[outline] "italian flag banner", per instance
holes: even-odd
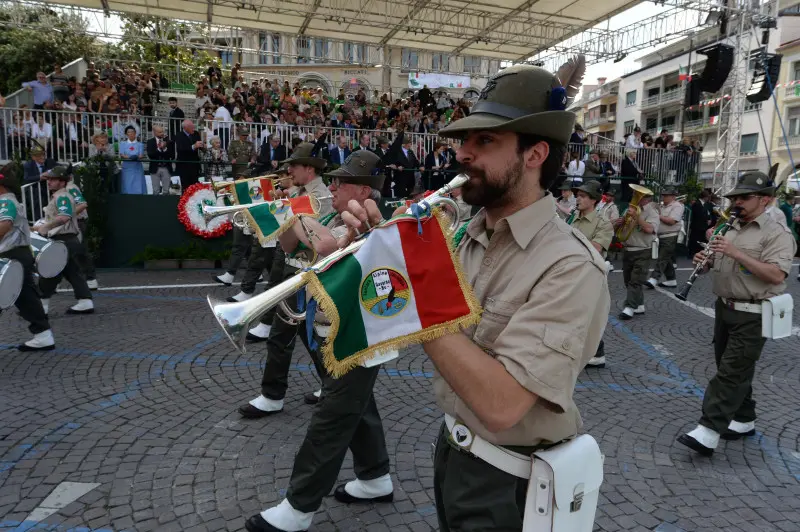
[[[244,215],[249,226],[253,228],[262,246],[279,236],[290,228],[301,214],[317,218],[319,214],[320,203],[318,199],[312,196],[299,197],[263,202],[244,210]]]
[[[426,342],[479,322],[482,310],[463,272],[443,215],[438,214],[422,222],[422,235],[418,230],[416,217],[401,215],[372,230],[365,243],[355,252],[321,270],[306,273],[307,288],[331,322],[330,333],[321,348],[323,363],[335,379],[379,353],[417,343]]]
[[[246,204],[261,203],[272,199],[271,192],[274,190],[273,181],[267,178],[249,178],[235,181],[232,190],[233,201],[235,205]]]

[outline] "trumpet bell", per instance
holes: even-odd
[[[227,337],[240,352],[244,354],[246,351],[246,336],[249,329],[249,325],[244,318],[242,305],[235,303],[229,303],[223,300],[215,298],[209,295],[207,300],[214,316]]]
[[[630,215],[626,212],[621,226],[617,228],[615,234],[619,242],[625,242],[633,233],[636,227],[636,221],[641,213],[641,209],[639,206],[640,201],[646,196],[652,196],[653,192],[649,188],[636,184],[629,184],[630,188],[635,192],[629,206],[635,207],[636,215],[634,216]]]

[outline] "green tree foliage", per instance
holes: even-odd
[[[81,57],[90,57],[97,53],[98,48],[94,37],[87,34],[88,21],[79,16],[39,6],[24,6],[16,4],[0,4],[0,21],[17,23],[22,27],[6,26],[0,33],[0,70],[3,74],[0,84],[0,93],[7,94],[20,89],[22,82],[34,80],[38,71],[52,72],[55,64],[59,63],[63,65]],[[23,26],[30,23],[31,29]]]

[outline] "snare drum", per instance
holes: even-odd
[[[0,258],[0,310],[4,310],[14,305],[21,291],[24,277],[24,269],[21,263],[17,261],[8,259]]]
[[[35,264],[37,272],[42,278],[53,278],[63,271],[67,264],[68,260],[68,250],[65,244],[61,242],[51,240],[31,231],[31,247],[35,260]]]

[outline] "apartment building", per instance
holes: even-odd
[[[781,24],[780,43],[776,52],[782,55],[781,70],[778,86],[775,90],[778,112],[774,116],[774,120],[770,129],[772,142],[771,151],[773,164],[779,163],[779,173],[785,169],[793,163],[795,167],[800,164],[800,16],[785,18],[785,23]],[[793,11],[796,15],[800,15],[800,2],[788,7],[787,11]],[[792,188],[800,188],[800,180],[794,178],[791,183]]]
[[[584,110],[583,125],[587,134],[596,136],[599,141],[605,140],[614,141],[616,137],[616,118],[620,78],[607,83],[607,78],[599,78],[596,88],[589,90],[583,100],[585,106]]]

